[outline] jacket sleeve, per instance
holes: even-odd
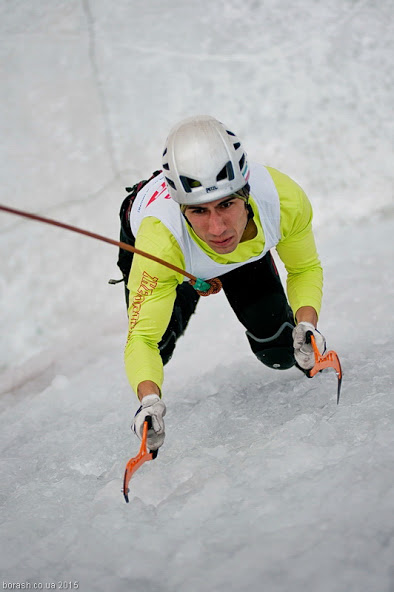
[[[130,292],[128,313],[129,321],[129,326],[124,358],[127,377],[134,391],[137,392],[138,384],[145,380],[150,380],[156,383],[161,390],[163,379],[163,366],[158,347],[160,341],[167,327],[170,320],[176,296],[176,286],[184,280],[182,275],[160,264],[139,255],[135,254],[133,260],[128,283],[128,288]],[[136,238],[136,248],[149,252],[179,267],[184,268],[184,260],[182,252],[177,242],[165,226],[157,219],[149,217],[143,220]]]
[[[285,266],[287,273],[287,293],[290,305],[295,315],[299,308],[305,306],[312,306],[319,316],[321,307],[323,280],[323,271],[316,248],[312,225],[313,212],[311,204],[302,188],[289,177],[273,169],[268,169],[279,192],[281,223],[280,221],[281,238],[276,248],[279,255]]]

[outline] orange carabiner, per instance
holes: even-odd
[[[342,379],[342,370],[339,358],[336,352],[332,350],[328,351],[325,355],[321,355],[317,346],[312,332],[308,331],[306,334],[306,342],[311,343],[314,351],[315,357],[315,366],[308,372],[311,378],[323,369],[328,368],[334,368],[337,375],[338,380],[337,401],[337,405],[339,402]]]
[[[158,453],[158,450],[148,452],[146,444],[147,437],[147,433],[151,423],[151,418],[148,416],[144,423],[143,429],[143,433],[139,453],[134,457],[130,459],[127,463],[124,475],[123,490],[123,494],[126,502],[129,503],[128,492],[129,494],[129,487],[128,489],[129,482],[134,472],[147,461],[155,459]]]

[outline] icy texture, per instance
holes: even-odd
[[[144,465],[131,481],[130,503],[125,505],[121,491],[125,463],[139,448],[129,426],[138,404],[125,378],[122,356],[127,324],[121,286],[107,287],[107,278],[118,277],[115,248],[60,230],[0,214],[0,373],[1,525],[0,584],[78,582],[81,591],[181,592],[264,590],[271,592],[391,592],[394,588],[394,549],[393,236],[393,1],[236,1],[164,2],[27,0],[23,2],[0,2],[0,55],[4,70],[0,90],[2,203],[50,216],[117,238],[117,212],[124,188],[158,168],[166,132],[181,117],[208,112],[229,124],[245,142],[250,158],[279,168],[299,181],[314,205],[316,237],[325,271],[325,297],[319,328],[340,355],[344,372],[342,400],[336,407],[336,377],[332,370],[308,380],[295,369],[280,373],[265,368],[250,353],[244,333],[221,294],[202,301],[165,374],[166,442],[155,461]]]

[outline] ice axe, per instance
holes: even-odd
[[[339,402],[342,379],[342,371],[340,361],[338,356],[336,352],[332,350],[329,351],[325,354],[321,355],[315,341],[312,331],[307,331],[305,338],[307,344],[311,343],[312,345],[315,357],[315,364],[313,368],[309,372],[309,376],[312,377],[322,370],[326,368],[334,368],[338,379],[337,400],[337,405]]]
[[[159,451],[157,450],[147,452],[147,443],[146,445],[148,431],[152,426],[152,420],[151,416],[147,416],[144,422],[143,431],[140,449],[138,454],[130,459],[127,463],[124,475],[123,489],[123,493],[126,503],[129,503],[128,492],[129,494],[129,482],[134,472],[147,461],[155,459]]]

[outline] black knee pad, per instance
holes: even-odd
[[[246,333],[248,339],[252,349],[257,358],[268,367],[276,369],[290,369],[295,363],[292,335],[292,331],[294,327],[291,323],[285,322],[273,336],[266,338],[257,338],[248,331]]]
[[[295,365],[294,352],[293,348],[277,347],[275,348],[267,348],[255,353],[256,357],[263,363],[267,366],[274,369],[288,369]]]

